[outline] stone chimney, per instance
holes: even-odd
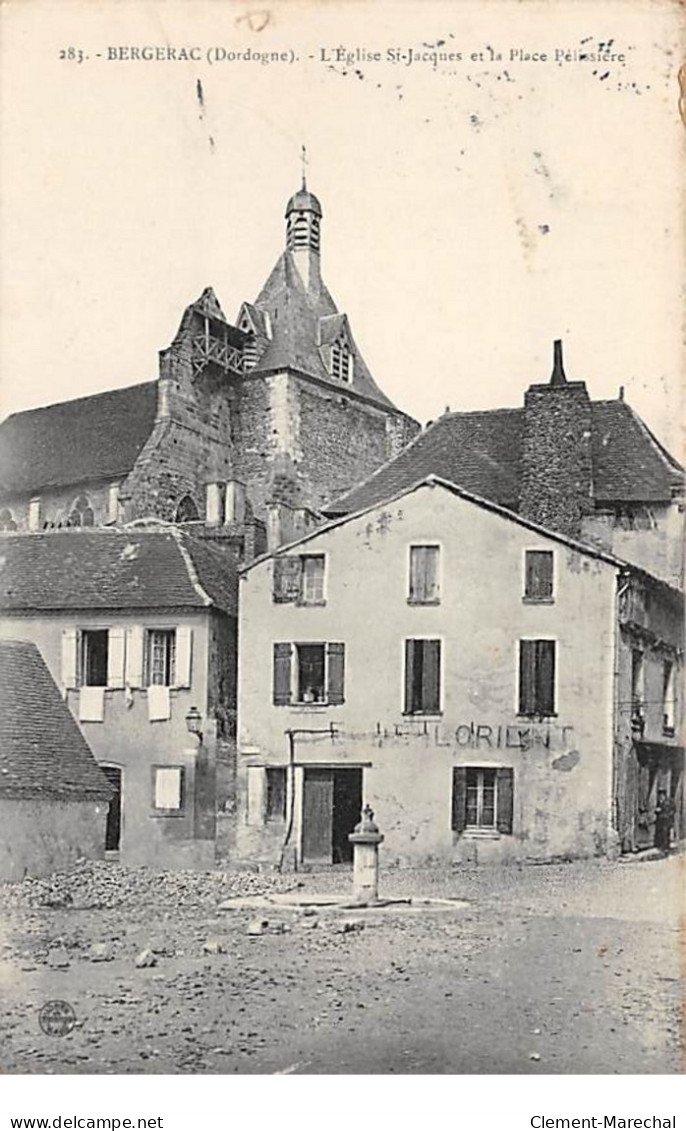
[[[591,420],[591,405],[585,383],[568,381],[564,371],[561,340],[554,342],[554,362],[550,383],[530,386],[525,395],[519,514],[525,518],[571,537],[580,537],[583,517],[594,511],[593,487]]]

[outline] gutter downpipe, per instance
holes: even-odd
[[[613,707],[612,730],[613,741],[612,758],[612,789],[610,831],[614,831],[617,835],[618,847],[620,854],[622,850],[619,835],[619,807],[618,803],[619,769],[618,764],[620,735],[619,731],[620,713],[619,707],[620,699],[619,677],[620,673],[620,609],[621,599],[628,590],[631,584],[631,573],[619,571],[617,578],[617,583],[615,597],[613,687]]]

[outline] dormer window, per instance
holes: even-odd
[[[331,351],[331,376],[347,383],[351,383],[353,378],[353,358],[347,340],[341,337],[332,344]]]
[[[75,501],[66,525],[73,527],[86,526],[94,526],[94,512],[87,497],[83,495],[78,497]]]

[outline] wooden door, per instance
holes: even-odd
[[[328,864],[332,863],[333,826],[333,800],[334,778],[332,769],[305,768],[304,775],[303,819],[303,862]]]
[[[120,769],[114,767],[102,766],[101,768],[110,785],[114,790],[114,795],[110,801],[106,824],[106,831],[105,848],[109,851],[119,850],[121,837],[121,791],[122,773]]]

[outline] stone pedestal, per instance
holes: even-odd
[[[362,812],[361,820],[348,838],[353,846],[353,897],[356,903],[367,904],[376,902],[378,898],[378,848],[384,839],[373,819],[374,815],[368,804]]]

